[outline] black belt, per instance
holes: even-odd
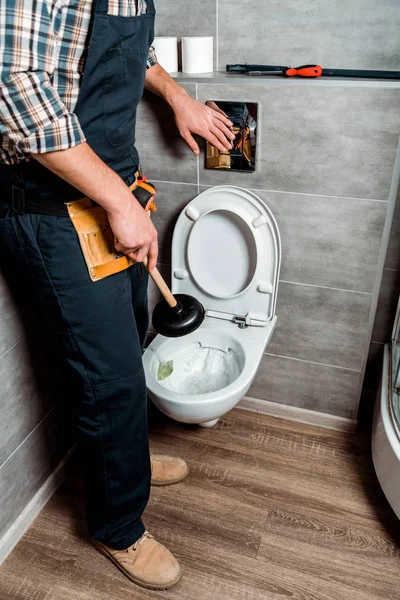
[[[24,188],[20,188],[11,184],[2,182],[0,185],[1,193],[0,201],[8,205],[16,214],[23,215],[29,213],[56,216],[68,216],[68,211],[65,203],[58,198],[44,198],[29,193]]]
[[[54,197],[52,194],[36,194],[23,188],[14,185],[6,181],[0,181],[0,202],[8,205],[16,214],[23,215],[28,213],[55,216],[68,216],[68,212],[66,203],[83,198],[83,194],[76,190],[70,186],[72,193],[72,198],[70,193],[64,195],[65,201],[59,196]],[[124,179],[126,184],[130,185],[135,181],[136,175],[134,175]],[[98,204],[94,202],[94,206],[98,206]]]

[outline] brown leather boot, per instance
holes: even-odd
[[[151,455],[151,469],[152,475],[151,480],[151,484],[157,486],[165,486],[177,483],[183,480],[187,475],[189,471],[188,467],[185,461],[182,459],[166,455]]]
[[[132,581],[136,584],[147,589],[158,590],[166,590],[178,583],[182,575],[182,570],[178,562],[170,551],[165,548],[162,544],[158,543],[150,533],[146,531],[140,539],[127,549],[123,550],[116,550],[107,546],[96,540],[92,539],[93,546],[102,554],[108,558]]]

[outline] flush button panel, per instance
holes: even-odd
[[[231,121],[233,123],[232,130],[235,136],[232,142],[232,148],[225,151],[221,151],[207,141],[206,148],[206,156],[205,167],[208,169],[227,171],[254,172],[256,168],[257,128],[258,104],[249,102],[210,101],[205,103],[214,110],[223,111]]]

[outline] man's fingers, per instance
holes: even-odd
[[[114,237],[114,244],[115,248],[118,252],[122,252],[124,251],[122,245],[121,245],[116,237]]]
[[[228,140],[232,142],[235,138],[235,134],[221,121],[216,120],[215,122],[215,126],[220,129]]]
[[[194,138],[189,131],[182,133],[182,136],[192,151],[195,155],[199,155],[200,153],[199,147],[197,143]]]
[[[156,239],[151,245],[149,249],[148,256],[148,267],[149,271],[156,267],[157,263],[158,253],[158,243]]]
[[[135,252],[129,253],[129,255],[134,261],[139,263],[143,261],[146,257],[148,254],[149,250],[149,246],[142,246],[142,247],[136,250]]]
[[[139,249],[139,247],[132,248],[128,248],[121,245],[117,240],[114,245],[117,252],[122,253],[133,258]]]
[[[228,116],[215,102],[211,101],[207,101],[205,104],[214,111],[222,115],[228,119],[230,125],[232,125],[232,122],[230,121]]]
[[[135,249],[126,249],[122,251],[125,255],[131,258],[136,262],[138,262],[136,256],[137,256],[138,248],[133,248]]]
[[[218,120],[220,121],[230,129],[231,128],[233,124],[223,111],[213,109],[213,117]]]
[[[220,151],[222,152],[226,152],[230,149],[227,147],[227,143],[222,144],[218,138],[212,132],[208,132],[207,135],[205,132],[204,136],[207,141],[214,146]]]
[[[215,136],[219,141],[222,146],[222,150],[224,151],[228,151],[232,148],[232,144],[230,140],[228,140],[224,134],[219,128],[215,127],[214,127],[210,129],[211,134]]]

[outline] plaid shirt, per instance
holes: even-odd
[[[0,162],[11,164],[29,159],[30,152],[42,153],[68,149],[86,140],[74,109],[78,97],[89,41],[89,28],[92,15],[93,0],[0,0]],[[146,0],[108,0],[108,13],[117,16],[136,16],[147,12]],[[149,49],[148,68],[157,62],[154,48]]]

